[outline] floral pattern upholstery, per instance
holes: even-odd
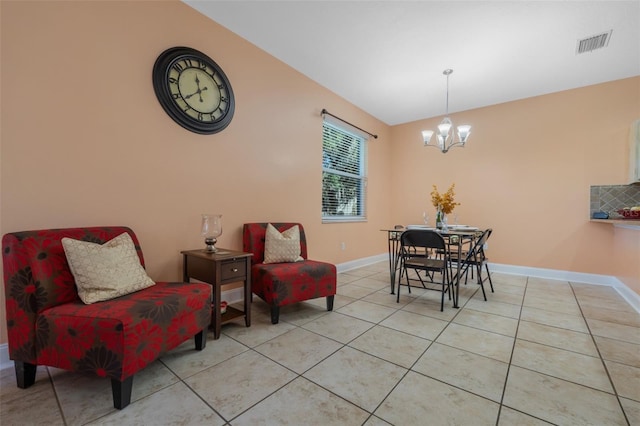
[[[87,305],[80,300],[60,240],[65,237],[102,244],[125,232],[130,234],[143,267],[144,259],[137,238],[131,229],[124,227],[92,227],[18,232],[5,235],[2,240],[9,355],[16,363],[17,380],[20,387],[28,387],[33,381],[20,376],[25,366],[44,365],[111,378],[113,382],[122,383],[163,354],[196,335],[202,340],[195,345],[201,349],[206,343],[206,332],[211,316],[211,286],[207,284],[159,282],[148,288],[110,300]],[[114,387],[114,405],[119,408]]]
[[[243,226],[243,251],[253,253],[251,274],[252,280],[252,292],[264,300],[271,308],[271,315],[272,323],[277,324],[279,317],[279,307],[306,300],[322,297],[327,297],[327,309],[332,310],[334,296],[336,294],[337,272],[334,264],[307,259],[307,243],[303,226],[298,223],[271,223],[279,232],[283,232],[295,225],[299,225],[300,235],[301,256],[304,260],[299,262],[263,264],[264,256],[265,236],[268,223],[248,223]]]

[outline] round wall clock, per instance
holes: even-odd
[[[232,89],[228,79],[220,67],[208,56],[194,49],[186,47],[174,47],[162,52],[155,62],[153,69],[153,84],[156,95],[160,103],[169,116],[181,126],[193,132],[201,134],[211,134],[219,132],[228,126],[234,114],[235,103]]]

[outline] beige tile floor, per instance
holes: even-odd
[[[495,293],[489,293],[486,303],[474,283],[461,288],[460,309],[453,309],[450,302],[439,312],[439,293],[415,289],[410,296],[403,287],[399,304],[389,292],[387,262],[340,274],[334,312],[326,312],[323,298],[283,308],[279,325],[271,325],[267,306],[256,298],[252,307],[253,325],[246,329],[241,321],[225,325],[220,340],[209,340],[205,351],[197,352],[189,341],[135,376],[131,405],[120,411],[113,409],[109,380],[39,366],[36,385],[26,390],[16,388],[13,368],[1,370],[0,391],[1,425],[167,425],[480,425],[640,425],[640,316],[612,288],[527,277],[493,274]]]

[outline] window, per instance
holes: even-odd
[[[322,204],[322,222],[351,221],[366,221],[365,206],[366,185],[365,162],[365,138],[337,124],[330,123],[325,120],[323,125]]]

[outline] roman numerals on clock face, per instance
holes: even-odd
[[[206,122],[214,122],[224,114],[229,104],[229,95],[221,76],[213,67],[197,59],[183,58],[172,65],[169,71],[168,79],[171,96],[185,113],[196,120]]]

